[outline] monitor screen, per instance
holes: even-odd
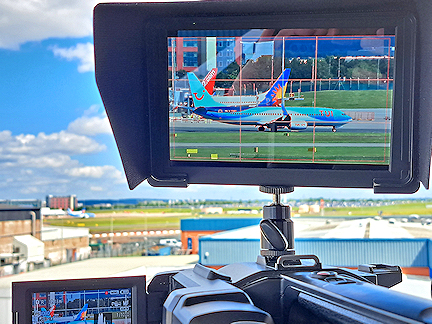
[[[416,17],[405,7],[385,5],[370,10],[370,4],[311,2],[270,2],[264,6],[258,1],[225,1],[222,7],[219,2],[205,1],[194,3],[141,4],[134,7],[122,6],[122,16],[109,5],[97,11],[95,44],[97,81],[110,119],[131,190],[145,179],[153,186],[185,187],[191,184],[269,185],[274,186],[372,188],[377,193],[413,193],[419,188],[419,165],[429,165],[429,126],[421,116],[429,114],[418,107],[428,101],[419,99],[418,28]],[[422,182],[427,183],[426,170],[422,168]],[[115,16],[118,24],[112,25]]]
[[[275,163],[369,164],[389,166],[390,162],[391,124],[393,102],[392,98],[395,61],[395,29],[389,28],[343,29],[289,29],[271,30],[261,29],[239,30],[179,30],[176,37],[169,37],[167,41],[168,51],[169,123],[170,161],[270,162]]]
[[[46,291],[34,292],[32,295],[32,324],[55,323],[65,323],[83,321],[90,323],[119,324],[131,324],[132,299],[131,288],[118,288],[114,289],[108,288],[103,289],[74,290],[52,291]]]
[[[134,276],[128,277],[93,278],[85,279],[59,280],[33,281],[13,282],[12,287],[12,301],[13,323],[17,324],[74,323],[115,324],[139,324],[145,321],[146,307],[145,276]]]

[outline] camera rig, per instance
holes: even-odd
[[[274,195],[273,203],[263,208],[263,219],[260,224],[261,236],[261,251],[256,262],[231,264],[217,270],[197,264],[193,269],[158,274],[147,287],[148,298],[147,306],[148,323],[178,324],[183,323],[264,323],[272,324],[285,323],[432,323],[432,303],[427,300],[398,293],[387,289],[402,281],[401,267],[381,264],[373,264],[359,265],[357,270],[323,266],[316,255],[296,255],[294,249],[293,223],[290,217],[290,206],[285,206],[280,203],[280,194],[294,191],[292,187],[283,187],[261,186],[260,190]]]
[[[264,216],[261,225],[261,251],[256,262],[227,265],[217,270],[196,265],[194,269],[163,273],[156,276],[147,287],[147,303],[143,305],[148,323],[275,323],[432,323],[432,302],[386,289],[401,281],[400,267],[380,264],[361,265],[355,270],[324,266],[315,255],[296,255],[294,249],[293,225],[290,216],[290,207],[280,204],[280,195],[292,191],[294,187],[320,187],[371,188],[376,193],[414,193],[422,183],[428,189],[431,153],[432,113],[432,65],[430,59],[432,48],[432,3],[428,0],[348,0],[343,2],[330,0],[277,0],[265,3],[257,0],[235,1],[210,1],[159,3],[100,4],[95,8],[94,31],[96,79],[113,131],[123,164],[130,190],[146,179],[151,186],[186,187],[190,184],[268,185],[260,189],[274,195],[273,204],[264,207]],[[181,158],[176,158],[177,134],[170,125],[174,119],[170,96],[176,92],[174,81],[186,82],[174,70],[176,66],[174,45],[177,39],[197,42],[197,59],[208,70],[217,49],[218,37],[237,37],[238,32],[257,31],[299,31],[318,42],[318,33],[324,31],[339,31],[338,35],[365,36],[360,42],[370,43],[371,35],[376,41],[378,34],[391,39],[380,57],[394,58],[393,64],[388,60],[386,85],[394,81],[393,91],[388,86],[386,102],[391,104],[391,112],[385,119],[385,123],[391,121],[380,147],[384,159],[382,163],[371,163],[367,160],[307,161],[303,159],[281,160],[271,154],[259,160],[222,158],[222,150],[213,155],[213,145],[200,143],[210,153],[204,158],[193,159],[192,155],[199,151],[195,146]],[[209,114],[225,114],[219,103],[214,106],[198,107]],[[274,121],[276,126],[291,122],[285,110],[283,119]],[[299,53],[283,54],[280,61],[297,57]],[[298,122],[298,128],[304,129],[309,126],[303,119]],[[232,117],[239,111],[230,107]],[[318,49],[314,46],[316,62]],[[317,72],[311,80],[316,83]],[[360,59],[362,51],[356,54]],[[241,157],[241,151],[234,154]]]

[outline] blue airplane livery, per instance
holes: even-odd
[[[257,127],[259,131],[263,131],[267,128],[275,132],[279,129],[294,130],[305,130],[309,126],[324,126],[331,127],[334,132],[340,127],[352,121],[352,118],[340,110],[336,109],[320,107],[285,107],[283,98],[285,93],[287,78],[281,78],[280,83],[276,82],[268,92],[264,100],[255,107],[243,109],[235,109],[236,107],[226,106],[213,100],[193,73],[188,73],[189,82],[194,102],[196,108],[193,113],[207,119],[229,124],[240,125],[252,125]]]
[[[80,211],[72,211],[69,207],[67,210],[68,215],[73,217],[80,218],[94,218],[95,216],[95,214],[93,213],[87,213],[85,209],[83,209]]]
[[[53,318],[44,322],[45,323],[52,323],[56,324],[57,323],[74,324],[85,323],[90,323],[94,321],[86,321],[87,310],[88,308],[88,304],[85,304],[84,306],[77,315],[60,317],[55,317],[57,316],[51,317]]]
[[[48,310],[47,311],[45,307],[42,307],[41,310],[41,315],[45,317],[53,317],[54,315],[54,311],[56,307],[56,305],[54,305]]]

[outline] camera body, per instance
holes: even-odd
[[[194,323],[262,323],[271,324],[294,323],[427,323],[432,322],[432,301],[398,293],[387,289],[403,281],[400,267],[381,264],[360,265],[357,270],[323,266],[316,255],[296,255],[294,249],[293,226],[290,216],[290,207],[280,204],[278,196],[283,192],[290,192],[293,188],[284,188],[260,187],[261,191],[271,192],[276,196],[272,205],[264,207],[264,217],[260,224],[261,236],[261,251],[256,262],[231,264],[216,270],[197,264],[194,268],[172,273],[158,274],[147,287],[147,314],[149,323],[177,324]]]
[[[183,270],[175,273],[165,273],[157,275],[148,286],[148,323],[270,323],[431,323],[432,304],[430,301],[391,291],[384,287],[390,287],[401,281],[401,268],[382,265],[367,265],[359,266],[359,271],[332,267],[323,267],[315,256],[289,256],[281,259],[276,268],[267,266],[260,258],[256,263],[231,264],[216,270],[207,268],[197,264],[194,269]]]

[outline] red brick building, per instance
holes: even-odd
[[[49,207],[53,209],[61,209],[65,210],[68,208],[72,209],[70,210],[75,210],[77,206],[77,199],[75,195],[59,197],[58,197],[50,195],[46,197],[46,203],[47,207]]]

